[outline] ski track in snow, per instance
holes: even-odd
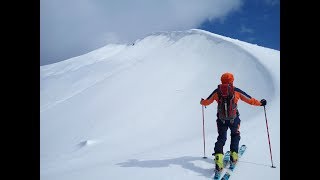
[[[130,67],[136,65],[140,61],[133,57],[131,57],[131,62],[128,63],[117,68],[116,68],[110,72],[105,73],[101,75],[101,77],[94,79],[93,79],[85,86],[77,90],[72,92],[68,95],[58,100],[50,102],[46,104],[41,106],[40,111],[41,112],[43,112],[55,106],[56,105],[61,103],[77,95],[90,88],[107,79],[120,72],[125,70]],[[78,68],[76,69],[81,69],[79,68]],[[56,73],[55,75],[57,75]],[[132,61],[133,60],[135,61]]]

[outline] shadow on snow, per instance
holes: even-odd
[[[153,168],[161,168],[168,167],[171,165],[178,165],[185,169],[190,170],[197,173],[202,176],[208,177],[209,178],[212,176],[213,172],[214,165],[213,164],[213,160],[209,158],[203,159],[205,158],[199,157],[184,156],[182,157],[170,159],[156,160],[146,160],[142,161],[135,159],[131,159],[126,162],[124,162],[116,164],[122,167],[132,167]],[[212,167],[208,169],[197,166],[192,162],[198,160],[203,161],[211,164]]]

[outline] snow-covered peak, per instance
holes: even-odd
[[[268,100],[267,108],[275,162],[279,168],[273,169],[267,167],[270,163],[263,108],[249,105],[241,101],[238,103],[240,113],[242,138],[239,142],[247,144],[248,149],[238,167],[242,171],[237,171],[232,179],[279,179],[280,160],[279,147],[279,135],[280,55],[278,51],[197,29],[193,29],[185,31],[156,32],[136,41],[132,44],[111,44],[83,55],[52,64],[40,67],[41,157],[41,179],[126,179],[173,179],[208,179],[212,173],[213,163],[202,159],[202,119],[200,99],[207,98],[220,82],[220,75],[225,72],[233,72],[235,79],[234,85],[258,100],[263,98]],[[207,157],[212,153],[217,134],[216,123],[216,102],[205,109]],[[230,147],[227,141],[225,149]]]

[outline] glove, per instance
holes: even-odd
[[[201,98],[200,104],[203,105],[202,102],[202,101],[205,99]]]
[[[204,99],[202,97],[200,103],[201,105],[205,105],[203,103]],[[206,109],[206,106],[205,107]]]
[[[265,106],[267,103],[268,102],[264,99],[263,99],[260,101],[261,105],[261,106]]]

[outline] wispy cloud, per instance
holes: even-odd
[[[240,29],[240,33],[254,33],[254,30],[245,26],[246,25],[241,25]]]
[[[271,5],[271,6],[275,5],[280,4],[280,0],[264,0],[264,1],[267,5]]]
[[[270,16],[270,14],[264,14],[262,18],[265,20],[267,20]]]
[[[253,42],[257,39],[254,37],[249,37],[245,40],[247,40],[247,42]]]
[[[184,30],[198,27],[204,20],[213,20],[222,18],[239,9],[243,4],[243,0],[167,0],[163,1],[155,0],[136,0],[132,1],[128,0],[64,0],[40,0],[40,46],[41,64],[46,64],[72,57],[97,48],[110,43],[129,43],[150,33],[156,31]]]

